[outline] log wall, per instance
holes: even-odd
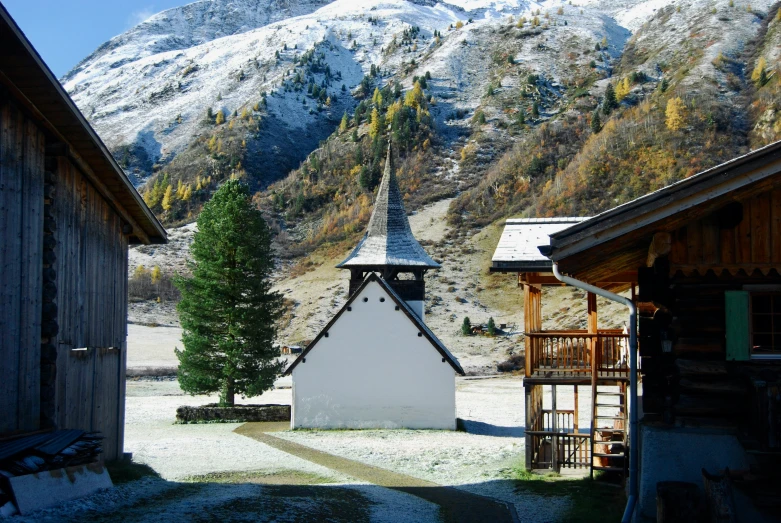
[[[747,418],[750,392],[739,365],[727,361],[725,292],[743,289],[745,285],[768,285],[781,288],[781,190],[773,189],[739,202],[734,202],[699,220],[693,221],[671,233],[672,242],[669,255],[657,259],[653,267],[648,269],[641,287],[642,301],[652,301],[658,309],[653,317],[640,317],[640,349],[642,361],[644,412],[661,414],[665,421],[679,425],[712,425],[735,428],[751,423]],[[743,362],[744,366],[761,364],[757,362]],[[665,340],[670,351],[664,351]]]
[[[29,432],[52,426],[97,431],[104,433],[104,457],[109,460],[120,458],[123,452],[126,349],[127,259],[128,237],[122,232],[124,221],[67,156],[68,147],[44,133],[38,122],[15,102],[10,93],[0,86],[0,435]]]
[[[42,237],[43,217],[44,157],[45,137],[36,126],[11,100],[4,90],[0,88],[0,434],[36,430],[39,426],[40,377]]]

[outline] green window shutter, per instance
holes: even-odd
[[[746,291],[725,291],[725,298],[726,324],[726,352],[728,361],[744,361],[749,360],[750,356],[749,306],[749,293]]]

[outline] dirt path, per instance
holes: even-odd
[[[296,443],[273,436],[267,432],[286,430],[288,425],[261,423],[247,423],[235,429],[235,432],[290,454],[355,478],[383,487],[411,494],[441,507],[443,519],[446,523],[474,522],[515,523],[519,520],[512,505],[450,487],[446,487],[410,476],[394,472],[330,454]]]

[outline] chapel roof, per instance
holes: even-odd
[[[370,273],[363,282],[326,326],[320,332],[315,338],[285,371],[283,375],[290,375],[295,367],[306,358],[307,354],[316,346],[320,339],[324,337],[345,311],[347,311],[364,288],[372,282],[378,283],[385,291],[392,300],[414,325],[418,328],[420,332],[440,354],[443,358],[443,362],[447,362],[459,375],[466,375],[457,359],[408,305],[393,289],[385,280],[374,273]]]
[[[364,236],[349,256],[336,267],[340,268],[392,266],[427,268],[440,268],[439,264],[428,255],[412,234],[393,167],[391,151],[389,146],[384,172],[367,230]]]

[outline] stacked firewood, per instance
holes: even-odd
[[[41,434],[37,434],[18,438],[10,441],[0,442],[0,476],[7,478],[61,468],[97,462],[102,451],[102,434],[95,432],[87,432],[76,430],[59,430]]]

